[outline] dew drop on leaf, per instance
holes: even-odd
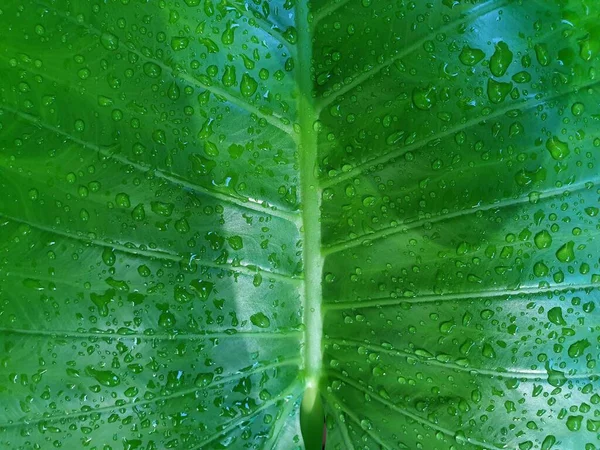
[[[550,63],[550,57],[548,49],[548,46],[545,44],[535,44],[534,48],[536,56],[538,63],[542,66],[548,66]]]
[[[436,89],[432,86],[424,88],[414,88],[412,95],[413,104],[417,109],[426,111],[432,108],[436,103]]]
[[[119,38],[115,35],[111,33],[106,32],[102,34],[100,39],[101,43],[105,49],[112,51],[113,50],[117,50],[119,45]]]
[[[175,51],[179,51],[187,48],[189,44],[189,39],[186,37],[172,37],[171,40],[171,44],[170,42],[171,48]]]
[[[114,265],[116,261],[116,257],[114,252],[112,248],[106,247],[105,247],[102,253],[102,259],[104,263],[108,266],[112,266]]]
[[[552,238],[549,232],[545,230],[542,230],[535,235],[534,240],[535,244],[538,249],[542,249],[550,247],[552,243]]]
[[[491,78],[489,78],[487,86],[487,94],[490,101],[494,104],[498,104],[503,102],[512,89],[512,83],[508,82],[499,82]]]
[[[151,210],[156,214],[165,217],[170,217],[174,209],[175,204],[165,202],[157,201],[152,201],[151,204]]]
[[[212,372],[209,372],[205,373],[198,373],[194,381],[194,385],[197,387],[202,388],[207,386],[212,382],[214,378],[214,374]]]
[[[157,78],[161,75],[162,71],[161,67],[157,64],[152,62],[146,62],[143,66],[143,70],[146,75],[151,78]]]
[[[467,66],[474,66],[485,58],[485,54],[482,50],[465,46],[462,50],[459,56],[459,59],[461,63]]]
[[[190,285],[195,291],[198,295],[202,301],[206,301],[209,297],[214,287],[214,283],[204,280],[197,279],[190,281]]]
[[[270,325],[270,320],[264,313],[260,312],[255,314],[251,315],[250,319],[252,323],[256,326],[260,328],[268,328]]]
[[[88,375],[93,377],[96,381],[102,385],[110,387],[114,387],[120,385],[120,378],[113,372],[108,370],[104,370],[96,369],[91,366],[86,367],[86,372]]]
[[[506,43],[500,40],[495,47],[495,51],[490,60],[490,70],[494,76],[499,77],[503,76],[506,72],[513,59],[513,54]]]
[[[585,107],[583,103],[579,102],[575,102],[571,107],[571,113],[575,116],[580,116],[584,113],[585,109]]]
[[[573,261],[575,259],[574,246],[574,241],[569,241],[561,246],[556,252],[556,256],[559,261],[564,263]]]
[[[562,160],[566,158],[570,153],[570,151],[567,143],[560,140],[558,137],[554,136],[546,141],[546,148],[550,153],[553,159],[558,160]]]
[[[166,311],[160,314],[158,321],[158,325],[164,328],[171,328],[175,326],[176,322],[175,316],[171,313]]]
[[[118,207],[123,208],[129,208],[131,205],[129,195],[125,193],[117,193],[115,197],[115,202]]]
[[[143,204],[139,204],[132,210],[131,215],[134,221],[143,221],[145,218],[145,209]]]
[[[563,317],[562,311],[561,307],[556,306],[548,310],[547,316],[549,321],[557,325],[563,326],[567,324]]]
[[[582,415],[570,415],[572,416],[568,416],[566,423],[567,428],[572,432],[576,432],[580,430],[582,425],[583,417]]]
[[[251,97],[256,91],[258,87],[257,81],[248,74],[246,72],[242,77],[240,87],[240,91],[243,97]]]
[[[521,84],[522,83],[527,83],[531,81],[531,76],[529,72],[525,71],[520,71],[513,75],[512,80],[517,83]]]
[[[541,450],[548,450],[552,449],[552,448],[556,442],[556,439],[554,435],[547,435],[544,439],[542,443]]]
[[[584,355],[585,349],[591,346],[590,342],[586,339],[584,339],[575,342],[569,346],[568,351],[568,353],[569,357],[574,358],[578,358]]]

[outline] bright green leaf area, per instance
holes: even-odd
[[[392,449],[423,450],[496,449],[599,450],[600,442],[600,2],[592,0],[68,0],[0,1],[0,448],[9,450],[320,449],[326,422],[326,450]]]

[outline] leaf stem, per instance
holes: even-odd
[[[321,234],[320,217],[321,191],[318,184],[317,169],[317,134],[314,127],[317,118],[313,96],[312,63],[312,16],[309,10],[308,1],[302,0],[297,2],[296,25],[298,36],[298,103],[300,134],[299,154],[301,199],[303,206],[303,221],[302,225],[303,241],[304,291],[304,308],[305,340],[304,355],[306,378],[306,388],[301,411],[301,425],[306,449],[319,448],[322,437],[323,413],[319,390],[322,361],[322,315],[321,310],[323,257],[321,251]]]

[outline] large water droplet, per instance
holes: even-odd
[[[502,41],[496,44],[495,51],[490,60],[490,69],[493,75],[497,77],[503,76],[506,72],[513,59],[513,54],[510,50],[508,46],[505,42]]]

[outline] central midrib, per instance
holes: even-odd
[[[311,69],[312,63],[312,36],[308,0],[300,0],[297,4],[296,17],[298,60],[298,116],[300,128],[299,154],[300,166],[300,185],[302,209],[303,264],[304,268],[304,288],[303,297],[305,334],[304,349],[305,392],[302,404],[301,423],[306,448],[319,448],[323,419],[319,388],[322,360],[322,321],[321,310],[323,257],[321,251],[321,238],[320,213],[321,193],[316,175],[317,159],[317,136],[314,126],[317,119],[314,105]]]

